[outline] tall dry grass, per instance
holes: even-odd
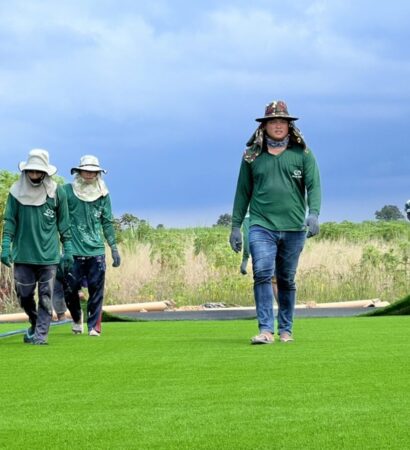
[[[195,252],[194,238],[184,240],[183,252],[178,251],[176,259],[167,245],[166,250],[167,258],[148,243],[143,243],[136,240],[119,246],[123,262],[119,268],[113,268],[111,258],[107,251],[107,264],[105,304],[115,304],[146,301],[171,300],[178,305],[196,305],[211,302],[223,302],[229,305],[253,305],[252,273],[251,262],[248,266],[248,273],[245,277],[238,272],[242,255],[235,255],[224,242],[218,246],[213,244],[205,251]],[[297,277],[298,295],[298,302],[321,302],[379,298],[383,300],[394,301],[410,293],[410,246],[408,242],[386,242],[374,240],[363,243],[355,243],[341,239],[335,240],[318,240],[312,239],[307,242],[300,259]],[[0,288],[2,295],[0,299],[0,312],[13,312],[19,310],[12,288],[12,271],[1,266],[3,284]]]
[[[297,278],[299,302],[321,302],[378,298],[391,301],[406,295],[410,291],[409,280],[409,266],[404,267],[400,259],[400,249],[375,240],[365,245],[342,240],[334,241],[320,241],[308,240],[300,259]],[[208,302],[224,302],[230,304],[253,305],[252,276],[251,262],[248,266],[248,276],[239,275],[240,255],[237,256],[237,264],[233,267],[215,267],[202,252],[195,256],[192,243],[188,243],[181,266],[167,269],[161,266],[158,260],[151,260],[149,246],[136,245],[133,251],[124,253],[124,267],[118,271],[109,267],[107,274],[107,301],[117,303],[127,301],[172,300],[179,304],[200,304]],[[397,252],[396,258],[389,267],[385,262],[385,256]],[[371,249],[375,258],[369,260],[364,257]],[[393,264],[397,264],[396,271]]]

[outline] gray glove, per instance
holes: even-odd
[[[112,266],[115,267],[119,267],[121,263],[121,258],[117,248],[114,244],[111,248],[111,251],[113,262]]]
[[[247,273],[247,268],[248,258],[243,258],[242,261],[240,268],[240,272],[242,275],[246,275]]]
[[[230,236],[229,240],[231,248],[237,253],[241,251],[242,247],[242,234],[240,228],[236,227],[233,227]]]
[[[309,214],[308,218],[307,216],[306,224],[308,228],[307,237],[308,238],[312,237],[318,234],[319,234],[320,229],[318,220],[318,216],[315,214]]]

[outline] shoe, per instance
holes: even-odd
[[[48,342],[40,340],[33,340],[32,343],[34,345],[49,345]]]
[[[89,336],[94,336],[99,337],[100,335],[100,333],[96,330],[93,328],[89,331]]]
[[[30,332],[31,328],[31,326],[25,333],[23,337],[23,340],[25,344],[31,344],[33,343],[34,335],[34,331]]]
[[[26,331],[23,337],[24,344],[25,343],[32,344],[33,342],[34,337],[35,327],[31,326]]]
[[[270,344],[274,343],[274,337],[272,334],[264,333],[259,333],[261,334],[255,336],[251,338],[251,343],[252,345],[263,344]]]
[[[75,334],[81,334],[84,332],[83,319],[83,312],[81,312],[81,316],[80,321],[76,322],[73,322],[72,328],[72,332]]]
[[[284,332],[280,334],[280,342],[287,343],[295,341],[291,334],[287,332]]]

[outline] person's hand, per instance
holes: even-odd
[[[65,253],[61,256],[60,263],[60,264],[63,270],[64,275],[68,274],[72,268],[74,263],[74,259],[72,254],[66,253]]]
[[[242,275],[246,275],[247,273],[247,268],[248,258],[243,258],[240,268],[240,272]]]
[[[71,241],[65,241],[63,244],[63,254],[60,260],[60,265],[61,265],[63,269],[64,275],[68,274],[72,268],[74,261],[72,246],[72,245]]]
[[[236,252],[237,253],[241,251],[242,247],[242,234],[240,228],[236,227],[233,227],[230,236],[229,240],[232,250]]]
[[[3,236],[2,245],[1,258],[1,262],[8,267],[11,267],[13,262],[11,254],[10,246],[11,244],[11,239],[9,235],[5,234]]]
[[[1,262],[5,265],[10,268],[11,267],[13,262],[12,259],[9,248],[6,252],[4,248],[3,249],[1,255]]]
[[[117,248],[114,244],[111,248],[111,253],[113,261],[112,267],[119,267],[121,263],[121,258]]]
[[[320,229],[319,225],[318,216],[315,214],[309,214],[308,218],[307,216],[306,224],[308,228],[307,237],[308,238],[312,237],[318,234],[319,234]]]

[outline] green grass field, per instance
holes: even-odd
[[[1,409],[0,448],[15,449],[88,449],[292,449],[399,449],[410,448],[410,318],[406,316],[391,317],[322,319],[298,319],[295,324],[295,343],[251,347],[248,340],[256,331],[256,321],[104,323],[102,337],[73,336],[69,324],[52,328],[48,347],[23,345],[21,335],[0,339],[1,366],[0,375]]]

